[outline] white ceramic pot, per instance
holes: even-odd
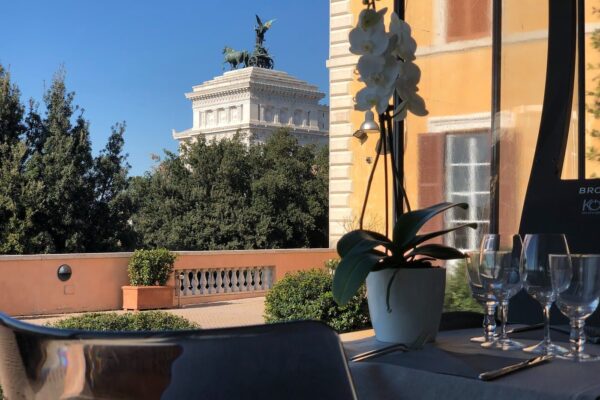
[[[443,307],[446,275],[446,268],[404,268],[399,270],[392,284],[390,295],[390,302],[391,312],[388,312],[386,304],[386,292],[388,283],[395,270],[389,269],[370,273],[366,279],[368,303],[371,320],[378,341],[410,344],[414,342],[422,335],[427,335],[428,342],[434,341],[438,331]]]

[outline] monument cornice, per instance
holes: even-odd
[[[227,89],[220,88],[216,87],[216,88],[204,91],[197,91],[186,93],[185,97],[193,101],[198,100],[206,100],[216,98],[222,98],[226,97],[237,96],[248,93],[251,89],[247,86],[245,87],[239,87]]]

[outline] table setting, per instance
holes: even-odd
[[[566,237],[561,234],[540,234],[505,236],[490,234],[483,237],[479,251],[470,252],[465,260],[467,280],[473,297],[484,307],[483,329],[460,329],[439,332],[434,342],[430,342],[429,338],[419,337],[412,343],[394,344],[377,341],[371,331],[365,331],[343,340],[351,372],[360,398],[442,398],[545,399],[600,399],[600,340],[600,328],[585,326],[585,321],[597,308],[600,296],[600,255],[570,253]],[[522,290],[541,304],[544,323],[531,324],[510,324],[509,300]],[[569,319],[569,324],[549,324],[552,303]]]

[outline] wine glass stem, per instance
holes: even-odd
[[[546,303],[543,308],[544,326],[544,342],[548,347],[551,343],[550,336],[550,312],[552,303]]]
[[[571,353],[579,355],[583,353],[586,340],[584,330],[585,320],[576,318],[571,320],[570,345],[571,343]]]
[[[500,302],[501,324],[501,333],[500,338],[503,339],[507,339],[506,327],[508,315],[508,300],[503,300]]]
[[[484,334],[486,342],[490,342],[494,341],[494,337],[496,328],[495,316],[496,302],[492,301],[486,301],[486,314],[484,322],[484,326],[485,330]]]

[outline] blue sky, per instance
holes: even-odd
[[[30,98],[40,101],[56,70],[63,64],[67,72],[67,87],[76,93],[76,103],[85,109],[85,116],[90,121],[93,146],[95,153],[104,147],[112,125],[118,121],[127,121],[126,146],[132,175],[138,175],[149,169],[153,163],[150,158],[151,153],[162,155],[162,149],[176,150],[177,146],[171,135],[171,129],[182,130],[191,127],[191,105],[184,95],[192,86],[222,74],[222,50],[225,45],[238,49],[252,50],[254,43],[255,12],[265,19],[278,18],[266,37],[266,45],[275,58],[275,67],[316,85],[327,94],[328,74],[325,64],[328,54],[328,0],[222,0],[218,1],[194,0],[2,0],[0,32],[0,63],[9,68],[13,80],[21,89],[24,103]]]

